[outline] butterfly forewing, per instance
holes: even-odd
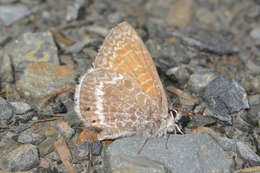
[[[143,42],[139,37],[133,28],[127,23],[123,22],[111,30],[109,34],[106,38],[102,46],[99,51],[96,59],[94,63],[95,68],[104,68],[113,70],[121,73],[127,76],[139,86],[144,92],[155,100],[161,107],[161,114],[167,115],[168,110],[168,106],[166,96],[161,82],[151,57],[148,51]]]

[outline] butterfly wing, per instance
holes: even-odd
[[[83,76],[79,85],[76,90],[76,110],[78,115],[87,127],[91,127],[99,130],[96,138],[99,140],[108,139],[112,139],[123,136],[132,134],[143,131],[146,129],[152,129],[150,125],[154,124],[154,120],[151,115],[158,115],[160,109],[157,103],[144,93],[138,85],[126,76],[118,72],[106,69],[93,69],[95,70]]]
[[[166,95],[152,59],[148,51],[143,42],[139,37],[134,29],[127,23],[123,22],[112,29],[106,38],[102,46],[99,51],[94,64],[94,68],[104,68],[113,70],[121,73],[127,76],[139,86],[144,92],[157,102],[158,105],[160,105],[161,109],[160,115],[167,116],[168,112],[168,105]]]

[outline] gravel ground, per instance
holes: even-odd
[[[98,173],[115,172],[161,172],[165,173],[216,172],[220,173],[239,172],[260,172],[260,125],[260,0],[224,0],[124,0],[120,1],[90,0],[58,0],[52,1],[34,0],[0,0],[0,172],[56,173],[65,172],[94,172]],[[165,88],[170,107],[176,107],[185,115],[178,122],[185,135],[171,134],[168,141],[168,150],[164,145],[164,139],[151,138],[145,146],[141,154],[136,154],[142,142],[142,135],[118,139],[112,142],[104,141],[86,142],[82,144],[77,143],[78,136],[84,127],[74,111],[74,86],[79,82],[79,78],[91,67],[99,49],[110,29],[125,20],[133,26],[146,45],[153,59]]]

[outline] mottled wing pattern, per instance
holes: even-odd
[[[76,101],[77,105],[76,111],[87,127],[93,127],[98,128],[100,132],[96,135],[98,140],[108,139],[112,139],[123,136],[132,134],[143,131],[146,129],[152,129],[152,127],[155,123],[153,117],[148,115],[159,115],[159,105],[142,91],[140,87],[128,77],[118,72],[106,69],[95,69],[95,70],[82,77],[79,87],[76,92]]]
[[[161,113],[157,116],[167,116],[168,112],[168,105],[165,93],[152,59],[148,51],[143,42],[139,37],[133,28],[127,23],[123,22],[111,30],[109,34],[106,38],[103,44],[99,51],[96,59],[94,63],[94,68],[102,68],[111,69],[115,71],[119,72],[129,77],[133,81],[148,95],[157,102],[157,104],[161,106]]]

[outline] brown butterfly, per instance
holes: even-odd
[[[154,136],[166,136],[167,132],[175,130],[177,126],[175,122],[175,117],[172,113],[176,115],[178,112],[174,111],[168,115],[168,105],[166,95],[152,59],[148,51],[143,42],[139,37],[134,29],[128,23],[123,22],[110,31],[98,53],[94,63],[94,67],[81,78],[80,83],[77,87],[75,97],[76,106],[75,107],[77,114],[87,128],[80,136],[80,140],[84,141],[91,137],[88,132],[95,131],[94,135],[91,136],[92,140],[96,140],[115,139],[121,137],[140,133],[144,133],[147,137]]]

